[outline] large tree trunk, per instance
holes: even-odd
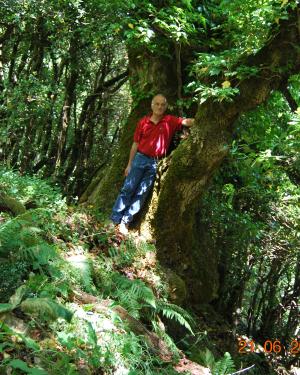
[[[254,56],[250,57],[245,65],[259,67],[259,72],[256,76],[237,83],[240,91],[233,102],[227,103],[210,100],[199,106],[196,116],[196,122],[188,139],[182,142],[169,159],[162,162],[166,167],[162,166],[160,175],[155,188],[146,218],[146,225],[142,225],[142,229],[149,225],[156,240],[159,261],[171,268],[184,279],[188,287],[190,302],[197,303],[209,302],[216,297],[218,288],[217,254],[212,254],[205,248],[195,219],[201,197],[212,175],[227,154],[231,143],[234,124],[239,115],[255,107],[267,99],[272,90],[278,88],[284,79],[296,71],[300,63],[300,55],[297,49],[299,42],[299,31],[297,27],[297,14],[295,10],[289,20],[283,22],[279,31],[272,41],[270,42]],[[148,111],[145,100],[140,100],[137,107],[132,111],[126,128],[123,133],[119,149],[108,172],[90,195],[88,201],[101,209],[105,209],[111,206],[119,190],[123,170],[127,162],[133,131],[138,119]],[[168,97],[176,95],[176,68],[172,61],[164,61],[162,57],[144,56],[140,62],[137,55],[130,55],[130,75],[139,85],[140,90],[145,93],[162,91]]]

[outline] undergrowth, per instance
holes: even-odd
[[[7,211],[0,214],[0,374],[80,374],[177,374],[172,365],[180,358],[180,352],[167,332],[164,321],[173,320],[192,335],[194,324],[192,316],[186,311],[168,300],[168,289],[162,277],[162,271],[156,261],[155,247],[144,242],[138,246],[131,240],[125,241],[117,237],[104,222],[98,220],[86,209],[67,206],[57,189],[34,177],[24,176],[1,168],[0,188],[12,198],[20,202],[27,208],[26,212],[14,217]],[[145,332],[149,332],[162,341],[173,359],[166,361],[158,351],[144,337],[142,333],[134,330],[134,324],[142,324]],[[118,314],[118,306],[122,307],[131,320],[131,325]],[[80,295],[95,299],[91,303],[81,300]]]

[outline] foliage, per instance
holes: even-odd
[[[195,84],[195,82],[191,83],[188,87],[189,89],[193,89],[194,94],[197,95],[197,100],[198,98],[200,104],[204,103],[207,99],[211,98],[215,101],[220,101],[218,102],[226,101],[230,102],[233,101],[233,97],[240,91],[236,88],[231,88],[230,86],[230,82],[228,81],[224,81],[223,83],[223,87],[217,87],[214,85],[210,86],[200,85]],[[226,83],[228,83],[228,85],[226,88]],[[195,87],[194,89],[192,88]]]
[[[194,334],[191,325],[194,325],[195,323],[193,319],[189,313],[179,306],[161,300],[157,302],[157,313],[161,313],[164,316],[169,319],[173,319],[187,329],[192,335]]]
[[[142,280],[136,279],[131,280],[117,272],[112,272],[112,270],[107,263],[102,261],[101,265],[98,263],[95,269],[96,271],[96,278],[95,282],[99,289],[103,291],[104,297],[109,296],[114,298],[116,304],[120,304],[122,306],[134,317],[138,319],[142,318],[150,320],[154,323],[160,314],[169,319],[173,319],[179,324],[183,326],[192,333],[193,333],[191,326],[194,322],[190,314],[182,308],[156,297],[151,289]]]
[[[151,289],[146,286],[142,281],[138,280],[128,280],[127,278],[120,275],[116,274],[112,281],[114,286],[113,285],[112,290],[116,290],[115,294],[116,298],[129,312],[133,317],[139,318],[139,311],[145,306],[151,306],[154,308],[156,307],[155,298],[153,293]]]
[[[41,320],[48,321],[57,319],[62,318],[69,322],[70,322],[72,317],[72,313],[65,308],[49,298],[30,298],[24,299],[24,296],[28,295],[27,286],[23,285],[17,289],[14,295],[10,296],[9,303],[0,303],[0,313],[10,312],[18,307],[20,307],[23,312],[39,318]]]
[[[0,137],[1,149],[0,158],[5,164],[23,171],[35,171],[46,177],[50,176],[70,190],[79,188],[74,178],[75,162],[83,174],[88,165],[82,161],[89,159],[94,167],[88,172],[92,174],[109,159],[112,146],[117,139],[121,123],[125,121],[128,110],[128,90],[125,86],[120,90],[126,81],[126,53],[113,24],[120,21],[127,7],[121,1],[114,1],[109,8],[104,1],[73,2],[48,0],[44,2],[30,1],[11,5],[9,1],[2,1],[3,21],[0,27],[0,34],[4,36],[5,42],[3,46],[5,57],[1,71],[1,92],[0,101],[1,123]],[[62,173],[68,173],[70,178],[68,181],[62,177]],[[67,163],[64,157],[71,152],[72,156]],[[77,141],[86,139],[85,146]],[[77,151],[83,159],[78,159]]]
[[[54,254],[53,248],[46,243],[40,236],[41,232],[42,232],[40,228],[31,225],[31,217],[35,218],[39,215],[30,215],[26,214],[20,215],[16,218],[12,219],[4,224],[0,227],[1,255],[2,257],[13,258],[26,261],[33,261],[33,267],[37,267],[41,265],[46,265],[51,257],[53,258]]]
[[[31,298],[24,300],[21,304],[21,309],[25,312],[33,315],[37,315],[41,318],[47,320],[54,320],[58,318],[63,318],[68,321],[70,321],[73,315],[66,309],[55,302],[47,298]]]
[[[79,196],[94,175],[109,161],[128,113],[131,101],[128,87],[124,85],[127,79],[127,62],[126,43],[130,48],[145,50],[171,58],[176,49],[178,62],[182,65],[183,82],[191,101],[200,98],[202,102],[211,97],[218,100],[231,100],[238,92],[236,81],[257,74],[255,68],[243,65],[244,57],[255,52],[268,40],[270,26],[287,17],[287,12],[295,3],[275,0],[253,1],[185,1],[170,0],[150,2],[145,0],[123,2],[115,0],[108,6],[105,1],[72,2],[65,0],[58,2],[48,0],[43,2],[31,1],[20,3],[3,1],[3,21],[0,27],[0,33],[5,41],[3,48],[4,59],[2,63],[0,109],[1,131],[1,160],[6,164],[22,171],[37,172],[44,177],[50,177],[65,188],[67,195],[74,197]],[[212,78],[212,82],[204,82],[207,75]]]
[[[56,257],[56,252],[54,246],[46,241],[46,234],[43,229],[48,225],[51,214],[50,212],[42,209],[36,209],[27,212],[14,218],[8,218],[4,223],[0,224],[0,256],[1,254],[0,266],[3,271],[1,274],[2,283],[0,288],[1,294],[1,300],[4,301],[8,299],[10,293],[12,294],[31,270],[43,269],[44,270],[49,269],[50,261]],[[8,285],[11,288],[7,289]]]
[[[0,263],[0,298],[1,302],[7,302],[12,292],[21,285],[28,272],[29,264],[23,261],[18,261],[14,260],[8,261],[3,261],[3,259]]]
[[[229,353],[227,351],[224,355],[222,359],[216,360],[212,352],[207,349],[206,351],[201,353],[201,360],[204,365],[208,367],[209,367],[212,372],[213,375],[223,375],[230,374],[236,371],[234,363]]]
[[[97,373],[118,368],[130,373],[167,374],[175,373],[171,365],[162,363],[153,353],[143,338],[131,332],[128,328],[113,311],[113,305],[121,305],[134,317],[146,322],[164,340],[174,353],[179,352],[171,338],[159,324],[160,316],[164,316],[191,331],[194,323],[190,315],[183,309],[166,301],[166,290],[156,270],[154,261],[155,249],[153,245],[142,244],[137,247],[132,240],[119,243],[112,233],[101,223],[90,223],[91,218],[85,210],[67,208],[65,204],[55,207],[55,201],[62,201],[58,192],[53,193],[49,185],[45,184],[41,187],[47,196],[42,200],[36,200],[42,207],[31,209],[13,218],[6,216],[0,228],[2,263],[7,269],[13,263],[17,270],[24,264],[23,274],[9,274],[13,284],[9,291],[5,289],[7,303],[0,303],[1,318],[7,323],[1,323],[0,346],[6,356],[0,368],[31,374],[54,373],[67,372],[71,374],[77,374],[81,364]],[[73,289],[78,291],[83,290],[111,300],[111,308],[105,314],[92,312],[93,305],[82,306],[69,301]],[[24,181],[18,174],[13,178],[14,172],[5,171],[6,189],[19,200],[29,191],[28,186],[33,185],[38,186],[38,179],[24,176]],[[136,276],[129,278],[124,275],[132,269],[134,273],[141,268],[153,268],[148,275],[151,286]],[[21,316],[27,326],[25,334],[16,333],[14,326],[9,327],[16,316]],[[35,337],[39,341],[32,340],[29,335]],[[5,282],[0,287],[4,292]],[[88,255],[88,249],[94,250]],[[95,258],[95,251],[100,252]]]
[[[299,232],[299,206],[294,204],[299,200],[299,174],[297,170],[299,144],[294,134],[297,134],[298,114],[288,114],[287,106],[280,93],[274,93],[268,103],[240,119],[237,125],[237,136],[233,144],[230,158],[216,177],[214,185],[207,196],[202,207],[202,223],[208,228],[212,244],[219,249],[220,279],[221,287],[217,305],[219,309],[227,311],[228,318],[238,317],[240,326],[249,334],[266,336],[291,334],[294,326],[290,304],[292,300],[296,301],[299,297],[295,288],[297,275]]]
[[[288,3],[284,1],[280,4],[277,0],[251,1],[239,1],[241,0],[229,1],[225,0],[220,2],[220,6],[214,11],[217,16],[218,22],[212,29],[217,33],[218,38],[211,37],[208,41],[211,50],[198,53],[197,58],[190,66],[189,72],[191,76],[191,80],[186,86],[186,92],[194,96],[194,100],[198,100],[202,103],[210,97],[217,98],[221,101],[225,99],[230,101],[232,96],[236,95],[239,91],[239,83],[256,75],[262,67],[251,66],[245,65],[245,61],[248,56],[257,52],[272,36],[276,32],[280,21],[288,18],[288,8],[296,6],[295,2]],[[271,24],[273,29],[270,34],[270,28]]]
[[[26,206],[29,205],[33,208],[38,207],[47,207],[48,212],[54,212],[64,207],[65,203],[65,199],[62,197],[57,185],[50,185],[48,181],[39,179],[26,174],[21,174],[16,171],[0,166],[0,183],[1,189],[11,196],[16,198]]]
[[[44,348],[37,347],[25,336],[21,336],[1,325],[1,348],[6,354],[1,369],[7,365],[19,372],[41,373],[30,358],[38,357],[45,371],[75,373],[82,363],[97,372],[121,369],[130,373],[173,373],[150,353],[142,338],[126,331],[120,320],[112,316],[94,315],[103,326],[97,326],[88,307],[83,313],[79,305],[69,303],[74,288],[105,297],[127,309],[134,316],[153,328],[176,351],[175,345],[162,327],[160,318],[173,319],[191,332],[193,327],[191,316],[183,309],[167,301],[166,289],[158,273],[149,267],[132,243],[124,243],[108,234],[104,225],[94,224],[90,214],[67,206],[56,186],[62,184],[65,193],[75,201],[93,175],[103,168],[111,157],[130,108],[131,101],[128,87],[124,85],[127,79],[127,59],[126,44],[131,52],[176,60],[179,103],[187,107],[194,101],[202,103],[207,100],[232,101],[238,96],[240,81],[255,77],[265,66],[251,67],[245,61],[269,41],[297,1],[275,0],[193,1],[189,0],[137,1],[77,1],[59,0],[12,2],[6,0],[2,2],[2,19],[0,27],[0,158],[5,165],[20,170],[22,175],[1,167],[0,188],[23,203],[29,211],[12,219],[6,212],[0,215],[0,300],[6,302],[0,306],[2,313],[20,314],[19,305],[26,311],[43,313],[48,320],[57,320],[48,326],[40,317],[27,317],[32,327],[54,339],[43,342]],[[240,118],[230,156],[201,205],[200,225],[219,255],[220,290],[214,305],[232,323],[237,321],[237,329],[260,338],[283,335],[287,340],[298,325],[299,283],[299,160],[299,111],[290,114],[286,102],[275,92],[270,102],[256,111]],[[234,370],[229,354],[218,362],[207,352],[206,359],[217,374]],[[84,256],[94,266],[83,269],[77,268],[67,259],[74,255]],[[288,81],[294,97],[299,101],[299,77],[295,76]],[[55,189],[45,182],[29,176],[26,171],[56,180]],[[24,282],[26,290],[21,287],[15,296],[10,295]],[[189,100],[182,99],[184,87]],[[147,275],[141,281],[140,268]],[[23,343],[15,342],[15,336]]]

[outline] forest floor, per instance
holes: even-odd
[[[182,373],[195,375],[208,374],[220,375],[237,374],[240,369],[249,374],[300,374],[296,368],[289,371],[279,368],[275,358],[267,357],[261,352],[238,355],[238,334],[207,306],[197,313],[182,308],[172,300],[170,286],[163,269],[157,261],[155,244],[145,242],[135,231],[125,237],[117,233],[101,214],[93,211],[93,207],[69,207],[58,191],[36,178],[18,176],[12,171],[3,171],[0,183],[2,193],[0,205],[0,374],[31,374],[35,375],[52,374],[114,374],[118,375],[151,374],[175,374]]]

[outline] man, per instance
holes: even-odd
[[[113,207],[111,218],[114,224],[119,224],[119,231],[123,234],[128,234],[128,225],[133,219],[134,215],[138,213],[142,207],[150,191],[155,179],[158,160],[165,156],[174,134],[184,126],[190,127],[194,124],[194,119],[186,119],[165,114],[167,107],[167,99],[161,93],[153,97],[151,104],[152,113],[142,118],[138,124],[134,134],[134,140],[130,152],[128,164],[124,173],[126,178],[120,193]]]

